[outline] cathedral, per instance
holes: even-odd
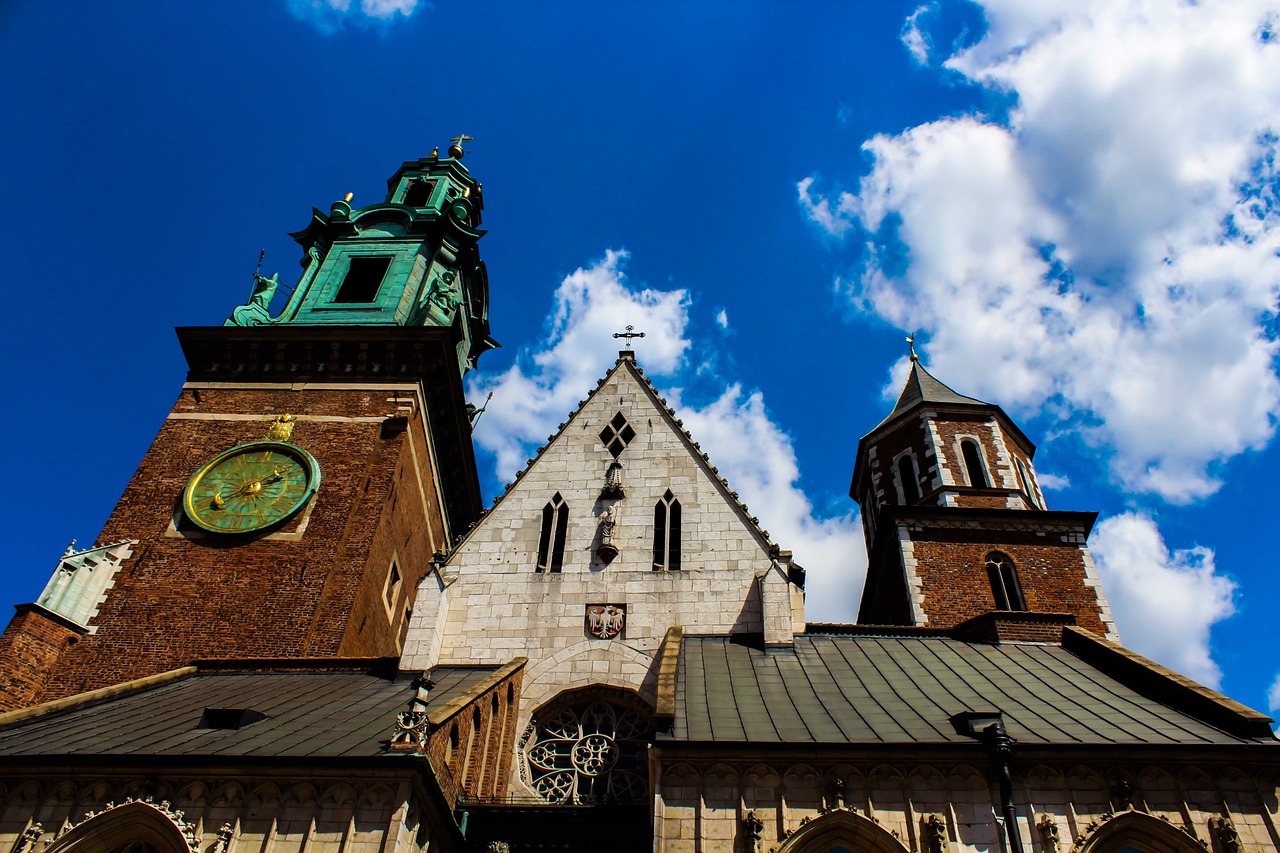
[[[856,625],[806,622],[804,570],[751,512],[627,347],[489,508],[483,506],[462,379],[491,347],[488,277],[480,252],[483,188],[463,163],[462,141],[396,169],[383,202],[355,209],[348,195],[296,232],[303,270],[278,315],[271,312],[281,278],[256,274],[253,295],[220,326],[177,328],[188,375],[169,414],[92,548],[64,552],[39,600],[20,605],[0,640],[0,853],[571,853],[606,850],[664,853],[1123,853],[1280,850],[1280,747],[1269,718],[1123,647],[1087,544],[1096,513],[1050,509],[1037,482],[1033,442],[999,406],[959,394],[915,358],[896,404],[853,448],[850,495],[861,511],[870,562]]]

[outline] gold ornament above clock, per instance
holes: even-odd
[[[192,522],[203,529],[215,533],[240,534],[256,532],[281,524],[302,509],[317,491],[320,483],[320,468],[313,456],[298,446],[279,440],[268,440],[234,447],[210,459],[194,474],[184,490],[183,508]],[[282,432],[277,427],[284,424],[292,425],[293,418],[286,416],[277,419],[268,435],[273,438]]]

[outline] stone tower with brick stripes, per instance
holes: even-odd
[[[1049,511],[1037,482],[1033,460],[1035,446],[999,407],[957,393],[929,374],[913,356],[908,379],[890,415],[860,440],[850,494],[861,507],[870,563],[859,615],[859,623],[949,628],[972,621],[974,630],[1010,639],[1057,635],[1065,621],[1115,638],[1114,625],[1086,543],[1097,513]]]
[[[488,284],[478,247],[483,196],[455,144],[447,157],[432,156],[403,164],[390,179],[385,200],[359,209],[341,199],[293,236],[303,249],[301,277],[279,315],[270,310],[280,278],[255,275],[254,296],[221,326],[177,329],[189,372],[176,402],[92,549],[65,553],[39,601],[22,606],[0,641],[0,709],[16,708],[180,667],[199,659],[374,657],[400,653],[415,587],[441,553],[479,516],[481,501],[461,377],[493,343],[488,334]]]

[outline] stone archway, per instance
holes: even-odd
[[[1070,853],[1118,853],[1128,847],[1133,847],[1146,853],[1204,853],[1204,847],[1192,835],[1164,820],[1144,812],[1128,811],[1093,825],[1077,839]]]
[[[167,803],[156,804],[142,800],[123,803],[99,813],[90,813],[85,819],[64,831],[42,853],[199,853],[199,845],[192,828],[167,808]]]
[[[858,813],[846,810],[837,810],[826,814],[807,823],[791,834],[779,848],[777,853],[826,853],[836,848],[855,850],[859,853],[908,853],[908,848],[895,836],[872,819]]]

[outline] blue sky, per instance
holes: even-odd
[[[7,602],[33,601],[69,540],[91,543],[176,396],[184,371],[172,326],[218,324],[246,297],[260,248],[268,271],[296,276],[298,251],[285,234],[350,190],[357,204],[377,202],[393,169],[463,131],[475,137],[467,163],[485,186],[493,334],[503,343],[469,380],[473,398],[496,392],[478,434],[485,491],[491,498],[613,362],[613,332],[630,322],[647,332],[638,357],[772,535],[810,569],[810,618],[852,619],[865,560],[855,508],[846,496],[857,438],[882,418],[904,370],[904,332],[917,329],[924,362],[955,389],[1003,405],[1040,445],[1036,461],[1053,508],[1100,511],[1093,544],[1125,643],[1263,710],[1280,704],[1271,523],[1277,455],[1276,303],[1280,280],[1275,161],[1280,92],[1276,5],[1259,2],[726,3],[542,4],[393,0],[92,4],[17,1],[0,8],[1,103],[6,314],[3,341],[11,400],[2,496],[10,554],[1,584]]]

